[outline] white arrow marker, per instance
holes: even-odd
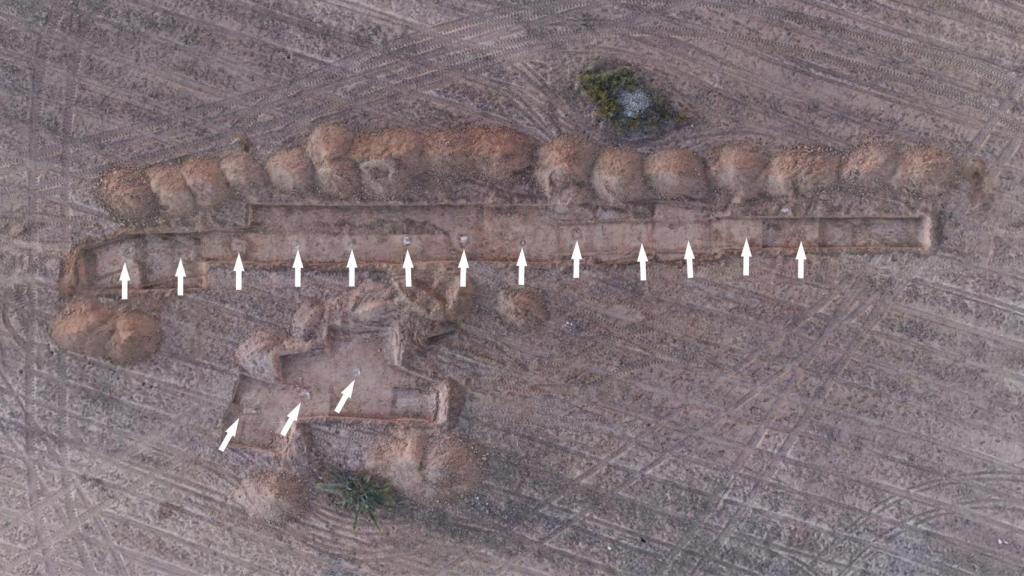
[[[580,262],[582,258],[579,246],[578,241],[576,241],[574,247],[571,257],[573,264],[573,278],[578,279],[580,275]]]
[[[235,274],[235,290],[238,291],[242,290],[242,272],[244,271],[244,267],[239,253],[236,257],[236,260],[234,265],[233,270]]]
[[[237,418],[227,429],[223,440],[219,447],[219,451],[224,452],[232,438],[236,435],[239,421]]]
[[[694,278],[694,270],[693,266],[694,256],[691,246],[689,242],[687,242],[684,258],[686,262],[686,268],[687,278]]]
[[[463,251],[458,265],[460,272],[459,281],[459,285],[462,289],[467,286],[467,275],[468,263],[466,254],[464,249]]]
[[[637,261],[639,262],[640,270],[640,281],[646,282],[647,278],[647,269],[646,267],[648,260],[645,249],[642,243],[641,243]]]
[[[130,278],[126,263],[124,263],[120,274],[119,279],[121,283],[121,300],[128,300],[128,283],[130,280]]]
[[[280,433],[281,436],[287,436],[290,429],[297,420],[300,410],[301,404],[300,402],[287,416],[286,422],[284,425]]]
[[[354,385],[355,381],[353,380],[343,391],[340,399],[334,410],[335,413],[341,413],[347,401],[352,397]]]
[[[751,252],[749,246],[748,240],[746,238],[741,255],[743,260],[743,276],[749,276],[749,265],[751,256]]]
[[[298,248],[292,266],[294,270],[294,286],[297,288],[301,287],[301,272],[303,265],[300,254]]]
[[[521,248],[519,256],[517,261],[518,273],[518,286],[525,286],[525,270],[527,263],[525,255],[524,248]]]
[[[184,291],[184,279],[186,275],[183,265],[182,259],[179,258],[179,262],[176,270],[175,275],[177,279],[177,296],[182,296]]]
[[[404,261],[402,266],[405,272],[405,287],[409,288],[412,287],[412,270],[414,266],[409,252],[407,248]]]
[[[796,256],[797,264],[797,279],[804,279],[804,268],[806,257],[804,249],[802,242],[800,242]]]
[[[355,287],[356,273],[357,263],[354,255],[354,251],[350,251],[350,253],[346,267],[348,268],[348,287]]]

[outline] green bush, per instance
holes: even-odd
[[[658,128],[684,121],[686,116],[674,111],[671,105],[662,95],[654,93],[633,69],[625,67],[593,68],[580,74],[578,80],[581,91],[594,103],[600,116],[609,121],[612,126],[624,130],[633,130],[651,128]],[[650,98],[651,103],[642,113],[634,117],[626,116],[619,98],[626,92],[640,91]]]
[[[358,521],[361,516],[367,516],[379,530],[378,509],[394,507],[397,499],[394,490],[385,480],[365,472],[355,473],[343,473],[336,471],[327,471],[321,479],[316,488],[327,495],[331,502],[340,508],[354,515],[353,530],[357,529]]]

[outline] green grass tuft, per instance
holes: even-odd
[[[317,485],[317,489],[327,494],[331,502],[340,508],[354,514],[353,529],[357,529],[359,519],[363,516],[368,517],[379,530],[378,510],[393,507],[397,500],[395,491],[387,481],[373,475],[364,472],[356,473],[343,473],[336,471],[328,471],[322,476],[321,480]]]

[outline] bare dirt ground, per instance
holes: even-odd
[[[0,574],[167,575],[248,574],[536,574],[1024,575],[1024,237],[1022,96],[1024,9],[1011,1],[942,1],[476,2],[112,2],[23,0],[0,4],[0,512]],[[600,61],[630,64],[689,113],[690,123],[654,140],[627,143],[644,153],[680,145],[703,152],[740,139],[770,146],[817,145],[846,150],[868,142],[899,140],[984,160],[992,192],[984,208],[953,199],[930,252],[812,255],[806,280],[795,280],[791,255],[762,255],[743,279],[736,257],[700,262],[696,279],[685,281],[680,263],[652,263],[647,284],[638,283],[635,265],[590,266],[575,283],[565,267],[531,268],[524,314],[516,318],[513,261],[472,267],[473,307],[451,335],[404,354],[403,367],[430,380],[456,383],[461,393],[443,438],[432,430],[413,437],[384,423],[303,422],[285,453],[217,448],[239,383],[236,349],[253,331],[289,328],[303,303],[344,293],[345,270],[309,270],[298,292],[287,270],[249,270],[243,294],[232,292],[226,269],[201,290],[157,303],[163,340],[154,357],[127,367],[59,348],[50,335],[65,302],[57,287],[68,251],[120,229],[95,196],[100,174],[119,166],[147,166],[247,146],[259,159],[303,142],[314,126],[330,120],[362,132],[392,126],[438,131],[474,121],[511,127],[541,142],[574,131],[606,146],[618,141],[596,124],[572,85],[577,72]],[[325,461],[343,468],[377,464],[409,494],[373,528],[288,484]],[[303,377],[320,378],[331,369],[312,363]],[[405,409],[417,414],[430,403],[417,396]]]

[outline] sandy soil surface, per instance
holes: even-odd
[[[1010,575],[1024,567],[1024,230],[1022,96],[1024,8],[1005,0],[834,2],[484,1],[78,2],[22,0],[0,5],[0,440],[0,573],[16,575],[423,574]],[[724,143],[858,151],[865,167],[873,152],[897,141],[984,162],[987,184],[976,197],[950,197],[936,211],[927,251],[812,254],[804,281],[795,279],[792,255],[758,254],[745,278],[735,254],[699,261],[696,278],[686,281],[680,261],[653,261],[642,285],[632,264],[587,265],[574,282],[568,265],[530,267],[527,290],[517,290],[514,260],[473,265],[471,300],[460,309],[441,280],[394,300],[414,315],[347,300],[343,267],[310,268],[295,291],[289,269],[248,269],[241,294],[231,289],[230,267],[211,269],[204,291],[133,297],[132,305],[75,303],[99,328],[84,335],[70,324],[55,332],[71,296],[58,288],[69,252],[123,228],[103,203],[101,175],[116,174],[126,190],[158,184],[165,214],[184,214],[226,195],[250,155],[266,165],[268,185],[297,192],[314,185],[344,196],[360,178],[329,133],[309,146],[310,131],[332,121],[357,134],[346,154],[383,172],[417,166],[437,172],[438,157],[478,174],[489,191],[530,160],[484,141],[460,142],[458,126],[480,123],[511,128],[538,143],[578,133],[603,150],[625,147],[645,155],[605,156],[592,183],[605,197],[630,184],[604,172],[625,163],[639,182],[656,151],[687,148],[713,160]],[[339,358],[373,349],[375,365],[400,365],[407,392],[375,396],[350,408],[365,419],[299,421],[288,441],[269,450],[217,449],[234,410],[245,410],[239,379],[259,380],[260,363],[237,357],[246,340],[262,332],[295,346],[321,346]],[[689,115],[688,123],[653,140],[626,141],[598,125],[572,84],[581,69],[606,62],[632,65]],[[310,486],[323,465],[387,475],[403,496],[376,529],[335,508]],[[326,356],[282,368],[336,394],[353,372]],[[653,183],[689,203],[698,195],[689,179]],[[816,172],[766,182],[774,191],[810,186]],[[818,197],[804,208],[819,217],[848,200]],[[360,282],[384,288],[396,282],[386,270],[366,271]],[[782,173],[795,157],[764,161],[768,175]],[[431,142],[412,141],[409,130],[449,132]],[[385,184],[365,189],[388,201],[396,193]],[[379,150],[402,145],[402,155],[378,160]],[[153,208],[138,203],[130,217],[150,218]],[[373,327],[354,334],[349,317]],[[693,160],[662,156],[662,165]],[[499,161],[472,163],[484,152]]]

